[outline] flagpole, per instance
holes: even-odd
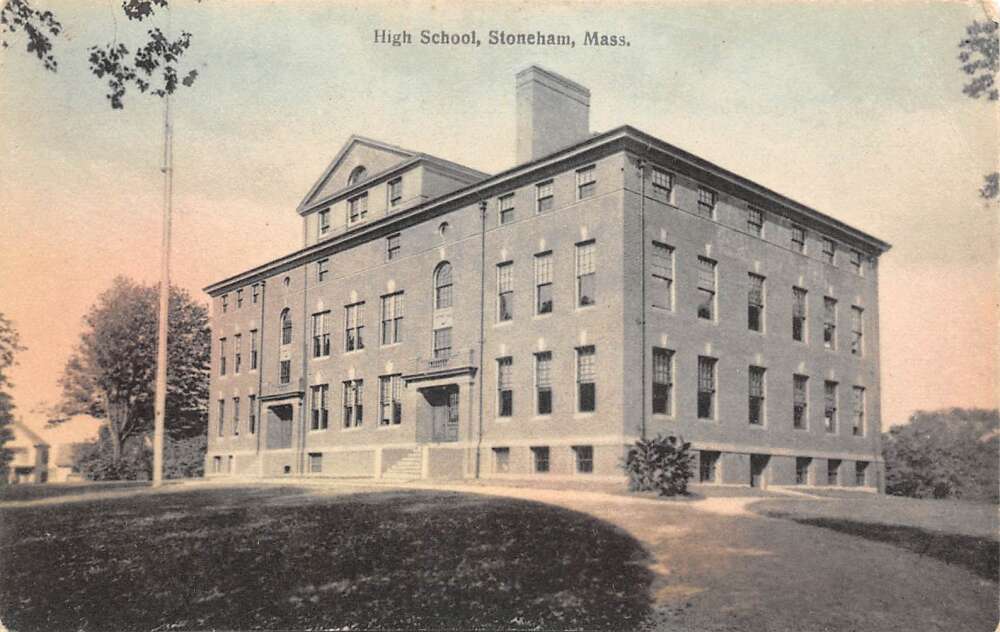
[[[159,291],[159,306],[154,424],[153,457],[153,487],[160,487],[163,482],[163,469],[167,376],[167,343],[170,287],[170,256],[172,193],[172,140],[171,99],[169,93],[164,97],[164,143],[162,172],[164,176],[164,186],[161,257],[161,277]]]

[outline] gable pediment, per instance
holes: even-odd
[[[417,154],[404,149],[369,139],[351,136],[304,198],[299,207],[300,211],[320,200],[327,198],[348,187],[351,174],[360,168],[364,168],[365,174],[360,181],[385,171],[416,156]]]

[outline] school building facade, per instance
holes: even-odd
[[[207,476],[319,476],[388,478],[559,478],[621,480],[623,454],[637,438],[671,433],[691,442],[698,456],[695,481],[727,484],[881,486],[879,356],[878,261],[887,243],[630,126],[589,133],[589,90],[570,80],[532,65],[517,75],[517,166],[493,176],[423,153],[356,136],[350,138],[297,208],[303,227],[302,249],[211,285],[213,342]]]

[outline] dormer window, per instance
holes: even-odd
[[[348,186],[356,184],[361,181],[367,177],[367,169],[363,166],[358,166],[353,170],[349,176],[348,181]]]

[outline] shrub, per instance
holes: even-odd
[[[658,436],[652,439],[640,439],[629,449],[625,459],[624,467],[628,480],[628,486],[631,491],[656,491],[662,496],[670,496],[687,494],[687,486],[692,476],[692,455],[690,449],[690,444],[673,436]]]
[[[118,464],[113,462],[109,440],[104,433],[97,441],[81,445],[74,458],[74,467],[84,479],[98,481],[121,480],[151,480],[153,457],[151,448],[143,437],[138,437],[128,440],[123,447],[122,456]],[[183,439],[166,438],[164,448],[164,478],[170,479],[179,478],[202,477],[204,469],[204,457],[206,449],[206,437],[202,435]]]

